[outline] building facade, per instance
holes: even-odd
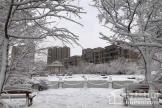
[[[50,64],[54,62],[55,61],[59,61],[63,62],[63,60],[70,57],[70,48],[68,47],[50,47],[48,50],[47,64]]]
[[[85,49],[83,49],[82,52],[82,58],[85,62],[92,63],[93,63],[93,49],[89,48]]]
[[[99,48],[90,49],[92,48],[83,49],[82,52],[82,56],[71,56],[70,58],[70,48],[68,47],[57,47],[49,48],[48,51],[48,56],[47,61],[48,65],[52,64],[55,61],[61,61],[64,66],[64,68],[68,68],[73,66],[77,66],[83,63],[92,63],[97,64],[108,63],[113,60],[120,58],[124,58],[133,60],[137,60],[138,56],[138,53],[137,53],[132,50],[126,48],[120,47],[114,44],[112,45],[104,47],[106,48],[97,47]]]
[[[111,62],[109,61],[114,60],[120,58],[125,58],[131,61],[137,60],[139,55],[138,53],[131,49],[125,48],[115,45],[112,45],[108,46],[104,48],[103,56],[104,58],[103,57],[103,62],[106,63]]]
[[[102,64],[103,62],[103,54],[104,48],[98,47],[99,48],[94,48],[93,51],[93,63],[96,64]]]
[[[139,54],[133,50],[131,49],[120,47],[114,44],[112,45],[104,47],[106,48],[97,47],[99,48],[89,49],[90,48],[82,50],[82,58],[85,62],[92,63],[96,64],[107,63],[113,60],[120,58],[125,58],[129,60],[133,60],[133,61],[138,59]]]
[[[68,68],[72,66],[77,66],[81,64],[82,62],[82,57],[80,56],[72,56],[68,58],[67,57],[64,61],[64,64],[65,68]]]
[[[85,62],[89,63],[93,63],[98,64],[103,63],[103,52],[104,48],[98,47],[99,48],[89,49],[91,48],[83,49],[82,52],[82,58]]]

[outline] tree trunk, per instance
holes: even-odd
[[[8,61],[7,63],[8,59],[8,50],[9,40],[5,38],[4,38],[2,46],[2,61],[1,66],[0,79],[0,94],[2,91],[5,79],[6,72],[7,68],[7,65]]]
[[[146,80],[149,86],[149,96],[151,100],[152,106],[154,108],[159,108],[159,104],[157,103],[158,101],[158,97],[156,97],[156,93],[157,93],[155,90],[155,88],[153,84],[153,78],[151,73],[152,71],[151,66],[152,68],[152,55],[153,57],[152,53],[152,49],[150,47],[146,47],[145,57],[146,65],[145,63],[146,67],[146,75],[145,73],[146,77],[145,75],[146,79]]]

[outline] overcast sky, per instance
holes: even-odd
[[[109,31],[99,24],[99,22],[97,16],[98,12],[96,8],[89,5],[94,3],[90,2],[93,0],[79,0],[81,1],[77,4],[82,7],[83,7],[85,12],[88,12],[85,14],[81,15],[82,19],[78,20],[85,26],[83,27],[82,27],[78,25],[67,21],[63,23],[61,23],[61,25],[72,31],[74,33],[78,35],[79,35],[79,42],[83,47],[84,48],[91,48],[100,47],[104,47],[109,44],[105,41],[100,39],[99,36],[100,38],[99,32],[103,32],[107,34],[108,34]],[[71,49],[71,55],[81,55],[82,51],[82,49],[81,47],[74,44],[73,46],[69,45],[66,46],[69,46]],[[51,39],[47,39],[45,43],[41,46],[63,46],[60,42],[50,38]]]

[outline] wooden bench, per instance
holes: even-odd
[[[1,99],[13,99],[26,98],[26,102],[27,106],[31,106],[33,101],[33,98],[37,95],[32,95],[32,90],[22,89],[10,89],[12,90],[8,90],[2,91],[2,94],[0,96]]]
[[[144,84],[131,84],[133,85],[128,85],[125,89],[124,93],[119,96],[122,96],[123,98],[123,102],[125,106],[127,106],[132,103],[129,101],[132,99],[138,99],[144,101],[143,99],[149,100],[153,97],[157,98],[157,102],[160,104],[161,104],[160,102],[162,98],[161,94],[162,96],[162,94],[158,88],[155,92],[154,90],[155,94],[150,95],[149,92],[149,86]]]

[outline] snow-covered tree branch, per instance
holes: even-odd
[[[72,18],[76,17],[80,18],[80,13],[83,13],[82,8],[71,4],[72,0],[1,0],[0,3],[0,32],[1,38],[0,36],[1,43],[0,43],[2,51],[2,59],[0,77],[0,90],[2,90],[5,78],[6,70],[7,72],[8,58],[8,51],[11,44],[16,40],[30,39],[34,40],[46,38],[48,36],[59,39],[60,40],[67,43],[77,43],[78,37],[78,36],[72,33],[72,32],[65,28],[61,28],[56,26],[57,23],[61,20],[67,20],[73,23],[77,24],[82,25],[74,19]]]
[[[161,10],[162,4],[161,0],[93,0],[95,1],[95,5],[98,9],[100,13],[98,17],[101,22],[104,22],[104,26],[111,30],[114,34],[111,36],[107,36],[102,33],[101,34],[103,39],[107,40],[111,42],[122,41],[124,41],[125,45],[129,45],[134,47],[137,48],[143,57],[145,63],[146,79],[147,80],[149,84],[151,84],[153,79],[151,74],[152,68],[151,70],[152,64],[152,59],[155,53],[155,49],[160,48],[161,48],[162,44],[161,36],[162,32],[162,23],[160,19],[162,18],[162,14]],[[150,86],[150,90],[154,88]]]

